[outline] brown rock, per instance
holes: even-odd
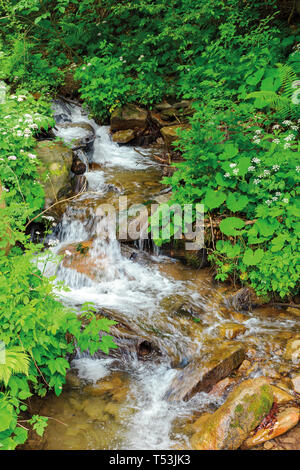
[[[132,104],[128,104],[124,106],[113,111],[111,118],[111,131],[117,131],[129,129],[143,129],[146,127],[148,114],[146,110]]]
[[[79,159],[77,159],[73,161],[71,168],[72,172],[76,175],[81,175],[85,173],[86,171],[86,167],[85,163],[84,163]]]
[[[274,401],[275,402],[279,404],[285,404],[291,401],[294,401],[295,399],[292,395],[287,392],[283,390],[278,387],[271,385],[272,391],[273,391]]]
[[[250,448],[263,443],[274,438],[283,434],[292,428],[297,425],[300,417],[299,408],[291,407],[279,413],[276,417],[276,421],[274,425],[270,428],[261,429],[257,431],[254,435],[248,438],[243,444],[243,448]]]
[[[290,360],[295,363],[299,358],[300,360],[300,335],[295,335],[293,338],[288,341],[284,355],[285,359]]]
[[[179,125],[175,125],[171,126],[161,127],[161,133],[165,143],[167,146],[167,147],[171,148],[173,142],[174,142],[179,139],[178,138],[177,131],[186,127],[187,126]]]
[[[232,378],[226,377],[226,378],[220,381],[214,385],[212,389],[209,393],[210,395],[221,396],[227,391],[230,386],[236,383],[236,382],[237,381]]]
[[[220,332],[221,336],[229,340],[234,339],[237,335],[242,334],[246,331],[246,327],[243,325],[235,323],[225,323],[219,327]]]
[[[267,441],[264,445],[264,448],[267,450],[271,450],[269,449],[273,448],[274,445],[275,444],[269,441]]]
[[[231,371],[238,367],[244,359],[244,350],[243,346],[237,343],[225,343],[213,352],[211,358],[204,362],[192,362],[179,372],[174,379],[172,384],[165,397],[170,401],[176,401],[187,400],[197,393],[203,391],[207,392],[211,390],[213,385],[229,375]]]
[[[239,448],[251,431],[255,429],[262,420],[269,412],[272,406],[273,400],[273,396],[272,391],[266,379],[264,377],[247,380],[234,389],[229,396],[224,404],[203,423],[199,426],[198,431],[191,437],[191,445],[194,450],[233,450]]]
[[[207,421],[212,415],[211,413],[204,413],[194,422],[190,425],[190,427],[193,431],[195,434],[201,426],[204,426]]]
[[[296,393],[300,394],[300,374],[298,374],[294,376],[291,381],[292,383],[293,388]]]
[[[125,129],[127,130],[122,130],[118,131],[113,134],[113,141],[122,144],[124,144],[129,142],[135,138],[135,134],[134,130],[130,129]]]
[[[244,360],[238,370],[238,372],[243,372],[248,370],[251,366],[251,362],[247,360]]]

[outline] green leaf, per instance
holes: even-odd
[[[241,229],[245,226],[245,222],[241,219],[234,217],[229,217],[227,218],[222,220],[220,224],[220,228],[221,232],[228,236],[234,236],[239,235],[243,232],[239,229]]]
[[[258,249],[254,251],[252,249],[248,248],[245,252],[243,258],[243,263],[248,266],[253,266],[258,264],[262,259],[264,255],[264,251],[262,249]]]
[[[243,210],[247,205],[249,200],[247,196],[243,195],[239,195],[239,193],[230,193],[228,197],[227,196],[226,204],[229,210],[233,212],[238,212]]]
[[[105,353],[107,354],[109,353],[109,349],[116,349],[117,347],[117,346],[114,342],[113,338],[109,335],[104,335],[106,336],[102,336],[100,345],[100,349]]]
[[[226,198],[226,194],[221,191],[208,190],[205,197],[204,203],[210,210],[213,209],[217,208],[224,202]]]

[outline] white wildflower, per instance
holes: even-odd
[[[238,165],[235,163],[231,163],[229,166],[232,168],[236,167]]]
[[[295,135],[293,134],[289,134],[288,136],[283,139],[288,142],[289,141],[293,140],[295,137]]]
[[[273,139],[272,142],[276,144],[279,144],[280,143],[280,139],[276,138],[277,139]]]
[[[289,201],[289,199],[288,198],[284,198],[283,197],[282,202],[287,204]]]

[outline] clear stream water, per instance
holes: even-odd
[[[152,159],[150,150],[139,149],[144,156],[130,147],[112,143],[108,127],[98,125],[86,115],[80,107],[56,102],[54,109],[56,114],[67,114],[72,123],[87,122],[94,128],[96,135],[93,151],[84,156],[93,169],[85,173],[89,185],[87,192],[69,204],[62,220],[51,236],[60,241],[51,251],[66,255],[58,267],[53,263],[47,262],[46,271],[49,275],[56,272],[58,281],[64,281],[69,288],[69,292],[60,292],[61,301],[78,309],[84,302],[93,302],[97,308],[109,311],[113,317],[130,326],[137,336],[154,344],[161,351],[161,355],[140,356],[135,348],[120,349],[120,353],[115,356],[78,356],[72,363],[71,379],[60,397],[50,396],[31,405],[41,414],[51,417],[44,439],[29,441],[28,447],[50,449],[168,449],[189,444],[189,423],[204,411],[213,410],[222,403],[222,399],[208,393],[199,393],[187,402],[170,403],[164,397],[178,371],[193,357],[200,362],[213,354],[220,341],[220,326],[229,322],[242,323],[247,331],[234,340],[256,349],[258,367],[253,371],[252,376],[273,372],[284,366],[281,353],[286,337],[296,329],[296,318],[271,309],[266,309],[248,314],[239,314],[221,304],[228,287],[213,285],[208,269],[196,270],[157,252],[145,253],[140,242],[135,259],[123,253],[120,243],[110,234],[101,238],[101,230],[105,228],[105,217],[99,222],[96,216],[97,209],[103,203],[117,204],[119,195],[127,195],[129,203],[142,203],[157,196],[161,190],[161,167]],[[64,253],[83,241],[89,244],[88,254],[73,264],[73,258]],[[64,128],[57,134],[70,142],[70,138],[79,136],[73,129],[69,132]],[[191,314],[185,314],[186,308],[198,317],[198,323],[194,322]]]

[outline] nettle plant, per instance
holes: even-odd
[[[284,121],[271,124],[262,113],[249,117],[252,106],[243,104],[230,110],[217,113],[200,108],[192,120],[192,130],[181,131],[181,142],[180,146],[183,151],[184,161],[177,164],[178,170],[171,178],[166,178],[165,182],[176,188],[175,199],[182,204],[198,202],[204,203],[208,215],[220,220],[219,226],[221,237],[217,242],[211,257],[217,267],[217,279],[225,280],[234,273],[238,274],[241,280],[248,283],[262,296],[272,292],[284,297],[296,291],[299,282],[300,262],[298,249],[300,226],[299,222],[300,208],[298,195],[300,175],[299,146],[297,139],[300,122]]]

